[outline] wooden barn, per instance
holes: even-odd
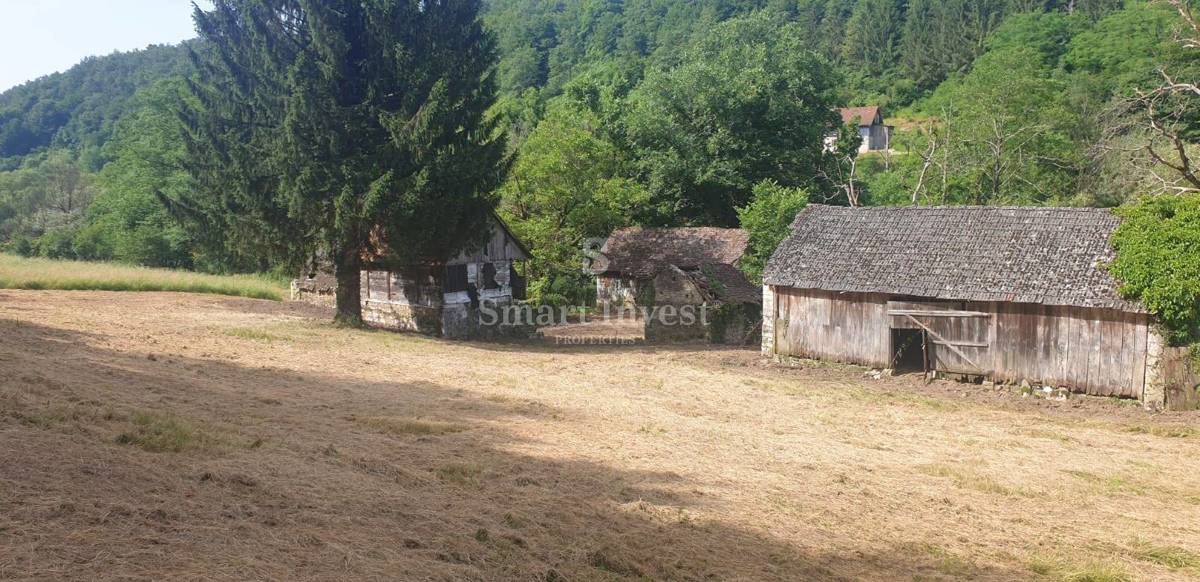
[[[1114,255],[1108,239],[1120,220],[1105,209],[958,207],[850,208],[810,205],[795,218],[789,235],[772,256],[764,273],[762,350],[767,356],[827,359],[886,369],[1055,387],[1096,395],[1137,398],[1150,408],[1194,406],[1193,388],[1174,383],[1165,371],[1169,351],[1145,309],[1117,295],[1117,281],[1102,268]]]
[[[360,284],[363,318],[371,326],[400,331],[412,331],[451,338],[471,338],[523,333],[530,330],[483,326],[480,310],[484,305],[499,311],[525,298],[525,283],[515,267],[518,262],[528,260],[531,252],[515,237],[499,217],[494,215],[488,225],[490,236],[481,247],[467,250],[445,263],[422,262],[407,264],[395,264],[382,257],[370,257],[361,273]],[[293,298],[332,305],[336,281],[329,266],[322,268],[313,264],[292,284]]]

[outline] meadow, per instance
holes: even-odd
[[[1080,397],[1061,402],[1022,396],[1019,391],[902,376],[872,380],[858,367],[803,362],[792,368],[764,362],[756,350],[702,345],[557,345],[550,340],[507,343],[455,342],[415,335],[335,327],[326,309],[307,304],[177,293],[0,290],[0,579],[595,580],[939,580],[1080,582],[1185,581],[1200,577],[1200,413],[1149,414],[1132,402]]]
[[[286,282],[264,275],[216,275],[186,271],[143,267],[124,264],[29,258],[0,253],[0,289],[130,291],[170,291],[224,295],[280,301],[288,294]]]

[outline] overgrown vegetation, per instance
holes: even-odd
[[[749,232],[749,241],[746,254],[739,265],[751,280],[756,282],[761,281],[762,274],[768,260],[778,245],[787,237],[791,223],[808,202],[808,194],[802,189],[784,187],[773,181],[767,180],[754,185],[751,202],[737,211],[741,227]]]
[[[1169,333],[1168,338],[1173,344],[1182,345],[1200,341],[1200,194],[1148,197],[1118,210],[1124,219],[1112,240],[1118,254],[1109,269],[1122,281],[1121,293],[1139,300],[1157,315]]]
[[[0,253],[0,288],[27,289],[128,291],[168,291],[219,294],[281,301],[286,295],[286,288],[280,279],[259,275],[214,275],[183,271],[104,263],[17,257]]]

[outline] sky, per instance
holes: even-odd
[[[88,56],[96,56],[142,48],[150,44],[176,43],[196,36],[191,18],[192,8],[190,0],[0,0],[0,91],[48,74],[65,70]],[[212,6],[205,0],[200,0],[200,5],[205,8]]]

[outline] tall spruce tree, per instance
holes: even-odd
[[[495,100],[493,39],[479,24],[480,0],[216,0],[212,11],[195,10],[196,27],[205,43],[194,55],[198,72],[181,109],[190,156],[189,169],[200,187],[186,199],[168,201],[206,229],[226,229],[236,244],[251,245],[267,254],[293,260],[321,245],[333,260],[337,281],[337,322],[361,325],[360,276],[364,253],[379,254],[394,262],[441,262],[486,236],[487,219],[495,204],[490,194],[503,176],[504,142],[485,113]]]

